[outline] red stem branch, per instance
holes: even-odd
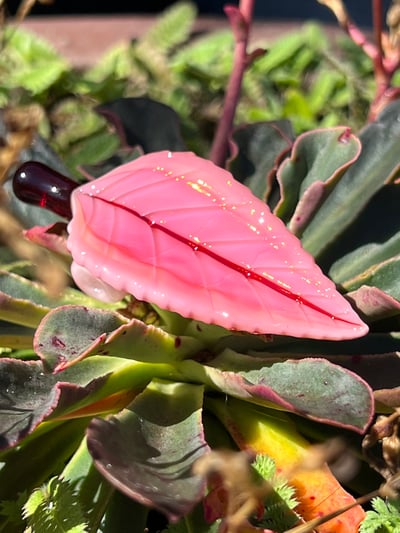
[[[217,165],[223,167],[225,164],[228,152],[229,142],[229,138],[232,131],[236,109],[240,96],[243,77],[246,69],[249,63],[249,57],[247,53],[247,49],[251,25],[254,9],[255,0],[240,0],[239,4],[239,8],[232,6],[225,6],[224,10],[229,19],[233,32],[235,40],[235,46],[233,60],[233,67],[226,91],[224,102],[222,115],[217,127],[210,153],[210,159]]]
[[[382,0],[372,0],[373,32],[373,41],[369,40],[362,30],[346,15],[344,19],[340,21],[341,25],[355,44],[357,44],[373,62],[374,76],[376,84],[376,89],[374,99],[370,106],[369,120],[374,120],[379,112],[392,100],[399,97],[399,92],[398,88],[392,88],[391,83],[394,72],[399,68],[400,62],[399,53],[395,57],[387,56],[384,44],[383,15],[383,11]]]

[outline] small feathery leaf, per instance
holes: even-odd
[[[197,10],[195,6],[192,2],[180,1],[173,4],[172,6],[165,10],[154,26],[146,33],[144,37],[140,39],[140,42],[155,47],[165,54],[169,54],[170,50],[183,43],[189,38],[191,30],[197,14]]]
[[[384,501],[382,498],[377,497],[371,501],[373,510],[367,511],[366,516],[359,529],[359,533],[400,533],[400,499]]]
[[[38,489],[33,492],[24,506],[23,510],[23,514],[32,533],[42,533],[48,531],[54,533],[87,533],[88,530],[85,523],[84,513],[73,489],[69,483],[59,478],[52,478],[47,484]]]
[[[7,73],[7,76],[3,75],[3,82],[6,82],[8,88],[17,88],[21,87],[35,95],[41,94],[48,89],[66,72],[68,67],[67,63],[52,47],[49,43],[44,40],[25,30],[15,28],[5,32],[5,38],[6,46],[0,58],[0,69]]]
[[[258,454],[253,465],[257,472],[266,480],[270,483],[273,489],[264,501],[265,509],[263,517],[257,521],[257,525],[277,532],[281,532],[285,531],[296,524],[298,520],[298,515],[292,510],[299,504],[295,496],[295,489],[287,484],[286,480],[277,475],[275,463],[272,458],[266,455]]]

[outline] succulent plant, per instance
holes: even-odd
[[[392,101],[356,135],[346,126],[315,129],[296,136],[286,119],[231,127],[226,113],[221,121],[229,134],[212,146],[213,160],[223,159],[227,170],[189,152],[178,115],[164,104],[144,97],[115,99],[97,109],[130,144],[99,164],[81,167],[79,182],[69,179],[63,161],[32,131],[14,166],[24,163],[4,185],[8,207],[0,212],[3,244],[0,278],[0,501],[0,531],[122,532],[142,531],[254,533],[287,532],[351,533],[372,531],[376,513],[393,517],[398,511],[396,502],[382,505],[376,500],[368,516],[360,504],[365,493],[395,497],[398,469],[397,410],[400,404],[397,372],[400,343],[400,219],[398,214],[399,180],[400,102]],[[234,30],[243,13],[232,8],[228,13]],[[348,458],[345,474],[335,473],[337,458]]]

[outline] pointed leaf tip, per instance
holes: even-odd
[[[79,271],[86,270],[86,275],[76,280],[84,291],[106,297],[110,296],[104,286],[110,285],[120,298],[120,291],[189,317],[235,330],[316,338],[337,339],[355,338],[364,335],[368,329],[348,303],[337,291],[333,282],[323,275],[311,256],[301,248],[300,242],[268,208],[228,172],[190,152],[163,152],[149,154],[116,168],[101,178],[76,189],[72,195],[73,218],[68,227],[68,246]]]

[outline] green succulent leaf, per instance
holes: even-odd
[[[55,382],[54,377],[43,373],[42,365],[38,362],[24,362],[5,358],[0,360],[1,405],[0,410],[1,429],[0,444],[1,448],[13,446],[31,432],[53,409],[57,402],[58,390],[52,387]]]
[[[103,104],[97,108],[98,113],[107,118],[116,128],[123,140],[130,146],[140,146],[145,153],[163,150],[171,150],[180,151],[185,150],[185,144],[182,138],[180,127],[180,120],[178,114],[170,107],[166,105],[148,98],[135,98],[121,98]]]
[[[396,270],[391,269],[392,276],[385,267],[385,263],[392,262],[399,255],[400,245],[400,222],[398,214],[398,207],[400,199],[400,190],[399,183],[386,183],[371,199],[366,207],[330,250],[330,261],[329,274],[335,282],[348,289],[360,284],[360,280],[364,279],[364,283],[384,290],[383,285],[391,286],[390,294],[398,299],[398,290],[396,286]],[[374,280],[370,279],[374,272],[383,269],[385,272],[385,278],[375,276]]]
[[[349,280],[342,284],[343,288],[349,291],[353,291],[364,285],[364,284],[381,290],[390,296],[400,301],[400,280],[399,276],[400,272],[400,254],[378,264],[373,265],[361,274]]]
[[[314,215],[312,219],[304,230],[302,237],[302,242],[305,248],[317,258],[328,248],[359,215],[371,199],[386,183],[394,179],[397,175],[399,170],[398,151],[398,144],[400,136],[400,123],[398,119],[400,111],[400,102],[396,101],[387,106],[376,121],[366,126],[359,136],[362,147],[361,154],[355,163],[345,172],[332,191]]]
[[[192,466],[196,460],[209,450],[204,438],[201,417],[201,411],[203,399],[203,387],[198,385],[172,383],[155,380],[132,403],[127,409],[108,420],[94,419],[88,427],[88,448],[94,459],[95,465],[109,482],[129,497],[163,512],[170,520],[174,521],[188,513],[201,498],[204,490],[204,482],[192,473]]]
[[[345,127],[336,127],[338,128],[315,130],[304,134],[298,137],[295,143],[290,157],[283,162],[278,171],[277,176],[281,189],[281,200],[273,211],[288,224],[291,231],[297,235],[301,234],[346,169],[356,160],[360,153],[361,147],[359,140]]]
[[[0,271],[0,318],[8,322],[30,327],[36,327],[49,310],[56,305],[56,301],[51,299],[43,287],[36,283],[28,280],[21,276],[5,271]]]
[[[103,530],[106,531],[122,533],[130,533],[133,524],[141,531],[145,532],[147,528],[146,525],[149,512],[149,509],[143,505],[134,501],[121,492],[113,489],[112,497],[106,502],[107,508],[102,524],[104,524]],[[104,480],[110,488],[111,487],[109,483]],[[96,470],[99,476],[101,474]]]
[[[57,375],[46,373],[40,361],[22,361],[6,358],[0,359],[0,389],[2,393],[2,402],[0,406],[0,448],[8,448],[13,446],[33,431],[42,421],[89,416],[102,413],[114,412],[128,404],[147,384],[155,374],[163,376],[171,373],[170,367],[161,365],[155,368],[150,364],[134,362],[118,358],[101,356],[89,358]]]
[[[283,121],[265,122],[250,124],[238,128],[233,132],[232,141],[235,146],[233,159],[229,162],[229,169],[235,177],[249,187],[255,195],[264,200],[270,187],[271,175],[274,169],[277,165],[283,154],[288,151],[291,145],[293,134],[291,129],[290,122],[281,120]]]
[[[148,325],[136,319],[129,320],[116,312],[79,306],[70,305],[59,307],[52,311],[43,319],[36,332],[34,342],[35,350],[47,367],[57,371],[62,370],[93,354],[121,357],[147,362],[173,362],[195,354],[203,348],[203,344],[198,340],[188,336],[180,336],[172,335],[152,325]]]
[[[247,401],[268,407],[283,409],[317,421],[343,427],[362,433],[369,424],[373,415],[374,405],[372,391],[368,384],[356,374],[321,358],[308,358],[296,360],[285,360],[272,363],[266,358],[246,356],[230,350],[226,350],[213,360],[213,366],[200,366],[196,362],[187,360],[180,363],[179,369],[187,380],[193,379],[221,392]]]
[[[107,335],[127,322],[122,316],[115,312],[98,309],[93,309],[77,306],[60,306],[46,316],[39,326],[35,335],[34,346],[36,351],[48,368],[55,370],[61,370],[83,358],[88,356],[100,350],[106,339]]]

